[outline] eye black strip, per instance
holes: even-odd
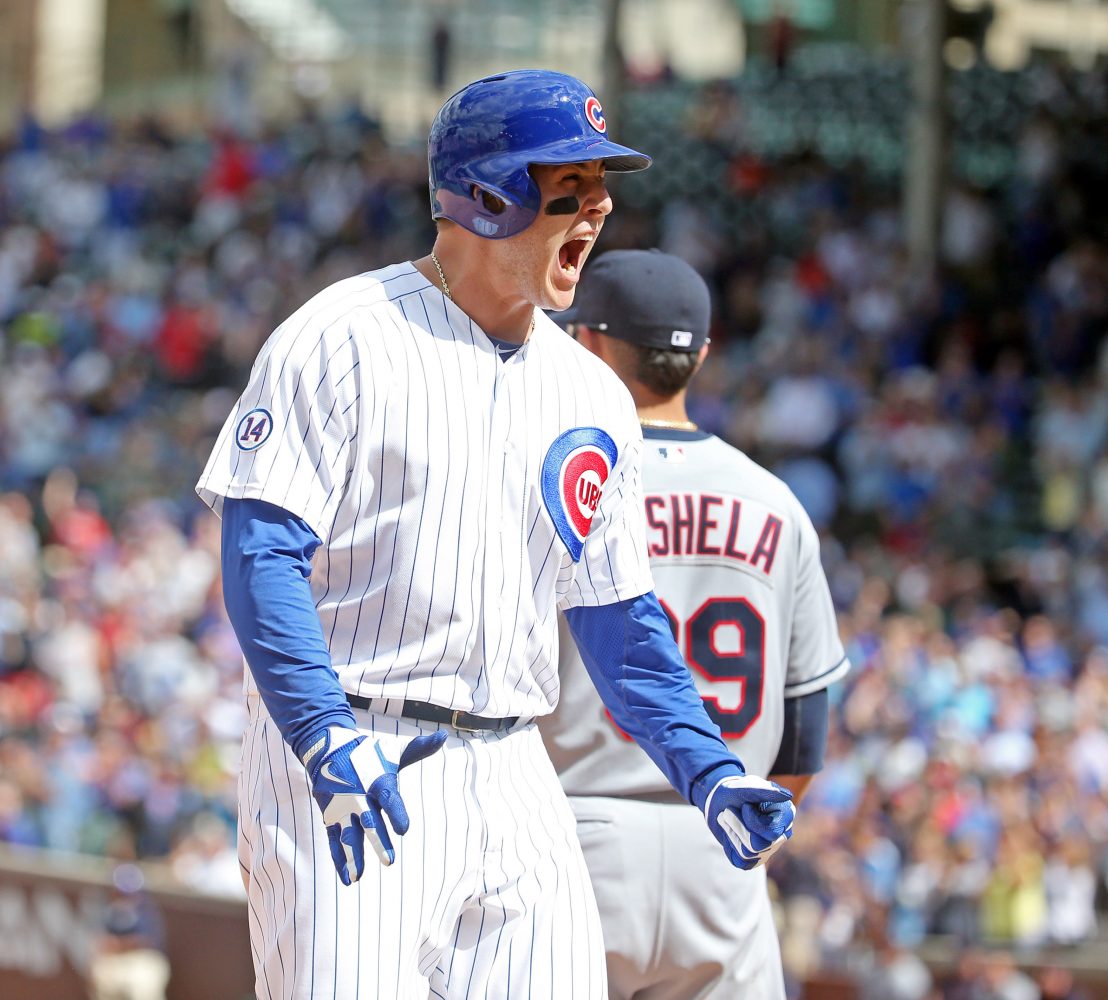
[[[580,203],[577,197],[571,195],[566,196],[554,199],[548,203],[545,209],[545,213],[552,216],[561,215],[572,215],[577,213],[580,209]]]

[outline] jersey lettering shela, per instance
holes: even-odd
[[[679,556],[717,557],[747,564],[768,574],[772,569],[782,529],[782,518],[772,513],[766,513],[753,547],[743,548],[739,540],[740,528],[750,521],[751,514],[743,515],[743,501],[734,497],[686,493],[665,495],[647,494],[644,503],[648,528],[649,556],[661,558]]]

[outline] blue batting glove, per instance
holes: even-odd
[[[320,732],[311,740],[302,760],[309,775],[314,797],[322,813],[327,830],[331,856],[343,885],[350,885],[361,877],[364,871],[364,842],[368,838],[383,866],[391,865],[396,855],[384,819],[386,815],[395,834],[402,835],[409,829],[409,818],[398,789],[397,776],[399,770],[436,752],[448,738],[445,730],[416,737],[386,736],[371,739],[349,728],[333,726]],[[388,756],[398,757],[395,763]]]
[[[795,813],[791,792],[771,781],[748,775],[723,778],[714,787],[705,801],[704,813],[712,833],[721,844],[732,864],[744,870],[751,870],[765,863],[791,837]]]

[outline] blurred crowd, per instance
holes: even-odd
[[[854,671],[833,693],[835,715],[827,768],[813,786],[791,847],[773,865],[786,961],[795,976],[834,967],[862,982],[867,1000],[1079,1000],[1060,969],[1030,979],[1001,954],[968,950],[947,981],[928,971],[914,951],[930,935],[1014,949],[1077,945],[1094,937],[1108,874],[1108,551],[1108,179],[1070,156],[1065,121],[1046,97],[1024,125],[1010,177],[987,190],[955,184],[944,207],[938,267],[921,270],[905,251],[895,189],[805,152],[769,161],[746,142],[743,104],[726,85],[696,93],[680,126],[725,179],[712,196],[675,195],[659,213],[637,198],[650,173],[620,193],[602,247],[657,245],[686,257],[710,280],[717,301],[712,362],[693,384],[692,416],[783,476],[805,504],[824,537],[824,559]],[[353,108],[253,136],[167,133],[155,120],[110,127],[93,119],[50,134],[28,121],[0,150],[0,559],[0,841],[169,862],[187,886],[241,894],[234,852],[235,781],[243,719],[240,654],[221,608],[217,523],[191,495],[196,475],[262,341],[283,317],[320,287],[347,274],[424,253],[431,240],[423,152],[388,148],[373,120]]]
[[[898,199],[859,167],[834,168],[805,152],[770,164],[751,152],[744,105],[727,85],[705,88],[683,123],[690,136],[716,150],[733,199],[745,202],[745,216],[729,223],[697,198],[671,201],[656,238],[713,277],[717,292],[716,364],[694,383],[693,417],[770,466],[791,485],[824,533],[823,555],[854,673],[834,692],[836,719],[827,768],[813,786],[793,843],[772,871],[780,895],[786,956],[794,972],[837,966],[861,980],[872,999],[1079,997],[1060,969],[1037,982],[1017,971],[1007,954],[970,956],[945,982],[912,954],[929,935],[945,935],[957,952],[981,942],[1029,953],[1095,939],[1108,873],[1108,207],[1103,198],[1106,164],[1093,171],[1081,145],[1064,141],[1075,78],[1056,71],[1040,81],[1042,99],[1020,129],[1011,176],[991,190],[953,184],[942,210],[938,268],[921,270],[905,250]],[[1084,83],[1086,114],[1108,118],[1108,96]]]
[[[114,130],[93,119],[50,135],[28,120],[0,156],[0,552],[7,570],[0,578],[0,840],[120,857],[168,858],[187,885],[242,894],[233,846],[236,775],[244,716],[241,656],[221,606],[218,523],[197,504],[191,487],[264,337],[285,315],[325,284],[388,258],[410,256],[427,240],[425,163],[383,147],[375,123],[353,111],[324,121],[310,120],[248,142],[223,134],[169,137],[153,120]]]

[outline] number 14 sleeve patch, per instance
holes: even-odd
[[[264,444],[271,434],[273,427],[272,415],[265,408],[254,408],[241,418],[236,428],[235,441],[238,448],[244,451],[251,451]]]
[[[579,561],[590,525],[602,495],[603,488],[616,461],[618,452],[614,441],[605,431],[595,427],[580,427],[564,432],[555,439],[544,458],[541,475],[543,500],[557,532],[575,562]]]

